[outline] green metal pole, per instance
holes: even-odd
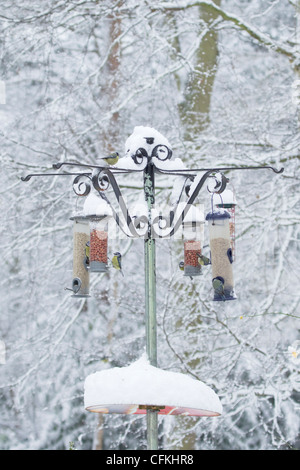
[[[146,348],[148,360],[152,366],[157,366],[157,339],[156,316],[156,286],[155,239],[152,238],[152,228],[151,230],[152,221],[151,210],[154,204],[155,199],[154,182],[154,166],[149,162],[144,172],[144,189],[145,197],[148,207],[148,231],[145,240],[145,310],[146,332]],[[158,450],[158,420],[157,411],[151,410],[147,410],[147,440],[148,450]]]

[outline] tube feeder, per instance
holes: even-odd
[[[184,250],[184,275],[192,277],[202,275],[201,267],[198,256],[201,255],[202,251],[203,229],[204,220],[203,215],[196,207],[192,206],[189,211],[184,218],[182,226],[183,226]]]
[[[235,245],[235,216],[236,198],[234,192],[227,188],[220,194],[219,195],[220,201],[214,205],[218,208],[222,208],[226,209],[229,213],[231,217],[229,223],[230,235],[231,240],[232,256],[234,261],[235,259],[236,252]]]
[[[90,279],[89,272],[89,260],[88,253],[90,236],[89,221],[83,216],[75,216],[70,219],[73,220],[73,276],[72,285],[73,297],[90,297],[89,292],[89,283]]]
[[[108,257],[107,253],[108,247],[108,235],[109,223],[112,218],[112,213],[108,203],[101,197],[96,196],[96,195],[92,193],[88,195],[83,208],[83,211],[86,217],[89,221],[90,233],[90,272],[104,273],[108,271]]]
[[[90,272],[108,272],[108,257],[107,253],[108,247],[108,222],[106,216],[90,216]]]
[[[206,219],[208,221],[211,257],[212,273],[212,282],[214,290],[214,300],[219,301],[232,300],[236,299],[234,291],[234,285],[232,265],[233,260],[232,253],[230,233],[229,222],[231,217],[228,211],[220,208],[218,211],[214,211],[207,214]]]

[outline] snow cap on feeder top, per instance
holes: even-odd
[[[236,205],[237,204],[236,199],[234,192],[227,188],[223,191],[223,192],[219,194],[219,198],[215,198],[218,199],[218,202],[214,202],[217,207],[231,207]]]
[[[183,232],[183,236],[185,239],[192,240],[196,239],[204,241],[204,227],[205,219],[204,221],[203,203],[199,207],[192,205],[188,206],[188,210],[183,216],[182,226]],[[185,208],[185,203],[179,203],[177,209],[176,214],[181,212]]]
[[[92,193],[90,193],[87,197],[84,204],[83,211],[84,215],[87,216],[112,216],[112,211],[108,203],[103,199]]]
[[[204,224],[204,219],[203,204],[202,204],[198,206],[200,207],[194,205],[190,205],[184,217],[183,222],[185,224],[187,224],[195,222],[198,224]],[[185,207],[185,203],[180,203],[178,206],[178,210],[184,207]]]

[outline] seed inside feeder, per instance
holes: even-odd
[[[74,296],[79,297],[84,297],[89,296],[89,273],[86,254],[86,245],[90,238],[90,234],[88,221],[82,218],[74,217],[73,234],[73,276]]]
[[[108,268],[107,265],[108,257],[107,259],[108,239],[108,234],[106,228],[101,221],[91,221],[90,234],[90,268],[91,272],[106,272]]]
[[[229,258],[227,254],[231,247],[230,240],[222,238],[211,239],[210,245],[211,251],[212,275],[213,278],[220,276],[224,279],[224,288],[225,292],[231,292],[234,288],[232,267]]]
[[[217,277],[224,279],[224,286],[223,284],[224,291],[223,293],[215,292],[214,296],[214,300],[234,300],[236,297],[234,291],[234,283],[232,265],[232,260],[233,262],[229,223],[230,219],[230,215],[225,209],[219,209],[218,211],[210,212],[205,219],[208,220],[211,256],[212,274],[212,279]]]

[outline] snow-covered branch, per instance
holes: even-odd
[[[160,2],[158,5],[152,4],[152,10],[165,12],[170,11],[180,11],[191,8],[198,7],[204,7],[216,14],[220,15],[223,20],[232,24],[232,25],[240,30],[245,32],[258,43],[276,52],[288,57],[292,61],[300,60],[299,59],[298,49],[287,44],[281,44],[276,42],[272,37],[267,35],[240,17],[237,16],[226,11],[217,5],[211,0],[201,1],[196,0],[196,1],[172,2]]]

